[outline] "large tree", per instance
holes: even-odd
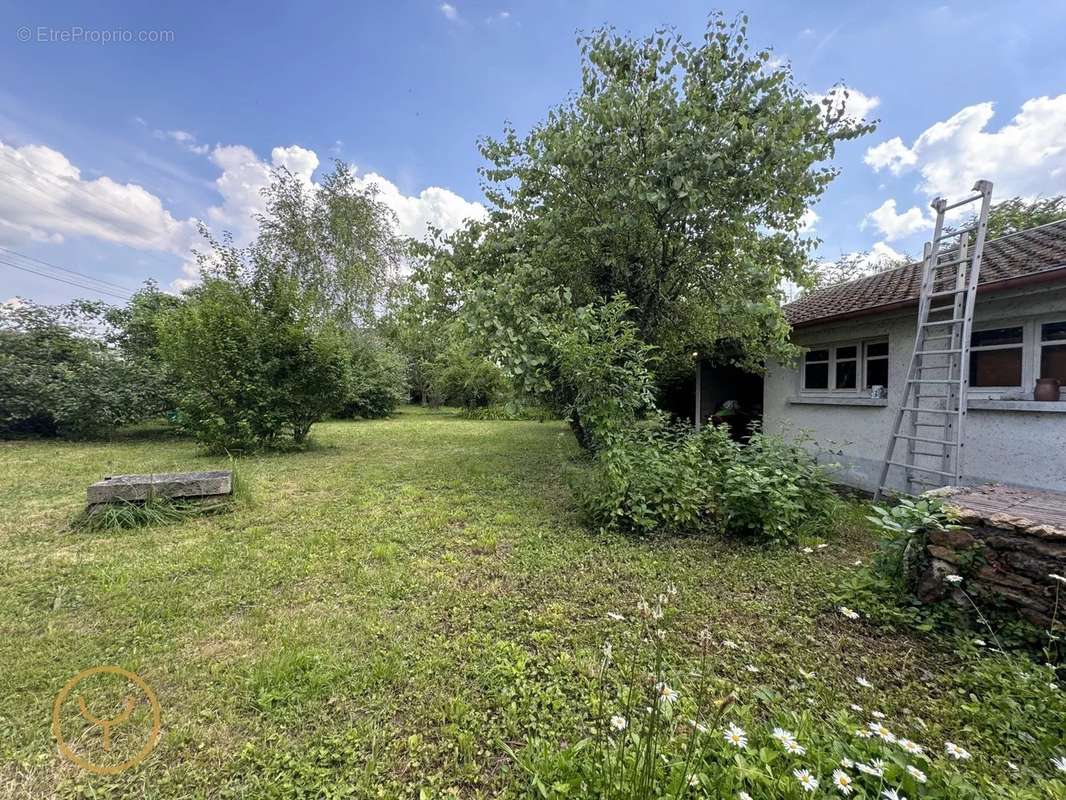
[[[704,38],[696,44],[669,30],[638,40],[604,29],[579,39],[583,59],[581,92],[555,109],[524,138],[509,127],[502,138],[483,140],[485,192],[493,207],[490,221],[480,235],[476,271],[481,277],[518,259],[544,272],[551,284],[567,288],[575,308],[624,297],[642,340],[658,349],[659,378],[687,368],[685,358],[692,349],[708,350],[728,338],[749,365],[788,351],[786,324],[779,310],[782,280],[809,283],[808,254],[814,242],[801,234],[803,214],[837,174],[830,164],[837,144],[873,128],[846,115],[847,91],[841,88],[820,102],[795,83],[788,65],[774,65],[769,52],[751,50],[743,16],[732,23],[712,14]]]

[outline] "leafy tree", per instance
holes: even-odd
[[[395,411],[396,407],[407,399],[406,363],[402,355],[378,335],[366,330],[357,330],[350,334],[348,343],[349,365],[349,382],[346,388],[344,403],[340,415],[346,417],[360,417],[371,419],[386,417]]]
[[[244,256],[240,250],[221,248],[215,252],[224,256],[228,268],[204,273],[202,283],[188,292],[184,303],[167,314],[159,326],[160,346],[179,388],[181,423],[211,450],[248,450],[277,444],[287,437],[297,444],[304,442],[313,424],[341,406],[349,379],[347,343],[338,324],[314,314],[314,306],[292,276],[259,268],[237,272]]]
[[[704,39],[695,44],[668,30],[637,40],[605,28],[579,40],[583,57],[581,93],[555,109],[524,138],[508,127],[501,139],[483,139],[480,149],[489,164],[483,171],[493,214],[479,241],[476,270],[484,275],[513,257],[526,260],[547,275],[546,287],[567,287],[574,308],[625,297],[641,340],[658,348],[657,377],[691,369],[686,354],[695,348],[708,353],[722,337],[741,344],[742,360],[751,367],[774,355],[791,354],[787,326],[779,309],[782,280],[808,284],[808,254],[813,242],[800,236],[802,215],[838,172],[829,165],[838,143],[872,130],[872,126],[848,117],[846,89],[819,103],[794,82],[788,66],[773,66],[769,51],[751,51],[743,17],[732,23],[712,14]]]
[[[987,237],[991,239],[1052,222],[1066,219],[1066,196],[1060,195],[1051,197],[1042,197],[1031,200],[1016,197],[994,204],[990,210],[988,220]],[[967,225],[972,225],[975,217]]]
[[[149,417],[158,410],[152,394],[151,374],[143,363],[123,357],[122,353],[108,346],[101,334],[100,305],[79,301],[61,306],[51,307],[20,301],[5,306],[0,314],[0,435],[30,434],[83,438],[105,436],[116,428]]]
[[[821,289],[846,283],[856,279],[896,268],[913,262],[915,260],[905,255],[898,258],[876,257],[869,249],[841,255],[835,262],[821,262],[816,265],[812,289]]]
[[[448,338],[446,346],[427,367],[429,396],[434,404],[458,405],[470,410],[502,401],[509,394],[509,386],[501,368],[475,350],[469,341],[458,332],[453,332]]]

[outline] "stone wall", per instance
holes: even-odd
[[[1059,624],[1066,614],[1066,586],[1050,575],[1066,576],[1066,530],[1001,513],[988,515],[964,508],[959,510],[961,524],[968,526],[959,530],[931,532],[919,570],[917,592],[921,602],[936,602],[951,596],[957,589],[943,579],[947,574],[961,574],[966,578],[965,589],[973,596],[1012,609],[1021,617],[1042,628],[1050,627],[1059,589]],[[965,603],[961,593],[958,599]]]

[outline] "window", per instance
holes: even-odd
[[[972,333],[969,370],[970,374],[970,386],[975,387],[1020,387],[1022,383],[1023,355],[1023,326],[978,330]]]
[[[865,345],[865,388],[869,389],[875,386],[888,386],[888,342],[870,343]]]
[[[807,351],[805,356],[804,369],[804,389],[808,390],[827,389],[829,384],[829,349]]]
[[[801,383],[803,391],[824,391],[856,393],[876,385],[888,386],[888,342],[865,343],[853,343],[821,348],[808,351],[804,357]]]
[[[1045,323],[1040,326],[1039,361],[1039,372],[1038,377],[1047,378],[1057,378],[1064,387],[1066,387],[1066,321]]]

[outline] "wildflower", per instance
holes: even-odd
[[[919,769],[911,765],[906,765],[906,771],[919,783],[925,783],[927,780],[927,775]]]
[[[613,715],[610,719],[610,726],[615,730],[620,732],[625,730],[628,724],[626,719],[622,716],[618,715]]]
[[[893,743],[897,741],[896,736],[885,726],[879,722],[869,722],[867,728],[875,735],[882,739],[883,741]]]
[[[832,777],[833,785],[839,792],[845,796],[849,795],[854,791],[853,786],[853,778],[841,770],[835,770]]]
[[[819,784],[816,778],[811,774],[809,770],[803,769],[797,769],[792,772],[803,789],[808,792],[812,792],[816,790]]]
[[[971,758],[971,754],[963,748],[952,742],[948,741],[945,744],[945,752],[956,760],[966,760]]]
[[[750,794],[744,791],[740,791],[737,796],[739,800],[753,800]]]
[[[811,554],[815,551],[810,547],[805,547],[801,549],[804,554]]]
[[[790,732],[779,727],[775,727],[772,732],[772,737],[780,742],[784,742],[786,740],[794,739],[794,735]]]
[[[1048,576],[1051,579],[1063,584],[1066,584],[1066,577],[1053,573]]]
[[[961,575],[953,574],[945,576],[944,580],[949,583],[953,585],[958,585],[962,583],[964,579]]]
[[[747,745],[747,740],[745,731],[734,723],[731,723],[728,728],[724,731],[724,738],[730,744],[740,749],[746,749]]]
[[[855,731],[855,736],[859,738],[865,738],[863,739],[873,738],[874,734],[870,730],[860,728]]]
[[[1066,756],[1057,756],[1050,759],[1052,764],[1058,771],[1062,772],[1066,772]]]
[[[850,759],[845,757],[840,762],[843,767],[847,769],[851,769],[855,766],[854,762]]]
[[[758,668],[753,665],[749,664],[744,667],[747,671],[753,674],[756,674],[760,672],[759,668]]]
[[[840,606],[838,609],[841,614],[848,619],[853,620],[859,619],[860,617],[859,613],[845,606]]]
[[[901,795],[894,789],[884,789],[882,792],[882,797],[886,800],[908,800],[905,796]]]
[[[861,712],[863,711],[863,707],[859,705],[855,704],[850,704],[850,707],[853,711],[862,713]]]
[[[1015,772],[1019,771],[1019,767],[1014,762],[1008,761],[1006,763],[1008,768],[1013,771]]]
[[[853,566],[858,567],[862,566],[863,563],[861,559],[857,559],[854,563],[853,561]]]
[[[908,754],[921,756],[924,755],[924,748],[916,743],[908,739],[899,739],[898,744]]]
[[[876,711],[871,712],[871,715],[878,720],[882,720],[886,718],[886,715],[882,712],[874,710]]]
[[[1053,691],[1057,691],[1060,687],[1054,682],[1052,682],[1048,684],[1049,688]]]
[[[816,546],[818,550],[819,549],[824,549],[830,546],[826,543],[821,543]]]
[[[737,645],[734,641],[726,639],[722,642],[722,646],[727,647],[725,648],[735,650],[739,649],[739,645]]]
[[[858,763],[855,767],[862,773],[876,777],[883,777],[885,764],[881,759],[873,759],[870,764]]]
[[[856,677],[856,683],[864,688],[870,689],[874,688],[872,683],[871,683],[864,677]]]
[[[659,698],[664,702],[670,704],[678,699],[678,692],[670,687],[665,682],[661,682],[655,685]]]
[[[980,647],[984,647],[987,643],[984,640],[980,639],[974,639],[974,644]]]
[[[808,672],[802,669],[799,669],[799,672],[802,678],[806,680],[810,680],[816,677],[816,672]]]
[[[688,721],[695,731],[699,733],[706,733],[708,729],[706,726],[693,719]]]
[[[611,621],[620,622],[625,622],[625,617],[621,614],[614,612],[607,612],[607,616]]]
[[[669,597],[676,597],[678,594],[678,590],[675,584],[671,583],[667,584],[666,592]]]
[[[797,755],[804,755],[806,752],[805,748],[793,739],[791,739],[782,743],[787,753]]]
[[[613,653],[613,649],[612,644],[608,641],[606,641],[603,646],[602,650],[605,660],[611,660]]]
[[[689,779],[688,783],[690,787],[695,787],[699,785],[699,779],[697,775],[693,774]]]

